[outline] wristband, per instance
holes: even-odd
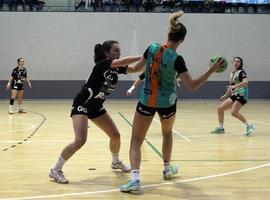
[[[129,90],[131,93],[135,88],[135,86],[133,84]]]

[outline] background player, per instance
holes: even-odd
[[[10,100],[9,111],[8,109],[9,114],[13,114],[13,107],[14,101],[17,97],[18,95],[19,113],[25,113],[24,109],[22,108],[24,93],[24,81],[27,81],[28,85],[29,85],[30,89],[32,88],[31,83],[28,76],[26,68],[24,66],[24,59],[22,58],[18,58],[17,61],[18,66],[14,68],[6,86],[6,87],[8,91],[11,87],[11,96]]]
[[[224,125],[224,111],[230,109],[231,109],[231,115],[238,119],[246,125],[246,135],[250,135],[254,132],[255,128],[255,126],[254,125],[249,123],[246,119],[240,112],[241,108],[247,103],[248,99],[248,79],[246,73],[243,68],[243,59],[240,57],[235,57],[233,60],[232,67],[232,71],[230,77],[230,84],[227,88],[227,92],[222,96],[220,98],[221,101],[224,101],[218,106],[217,110],[218,116],[219,126],[214,129],[211,133],[221,134],[225,132]]]

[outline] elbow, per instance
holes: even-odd
[[[198,90],[198,87],[195,87],[190,90],[193,92],[194,92]]]
[[[192,92],[195,92],[199,87],[194,84],[193,84],[191,85],[190,85],[188,89]]]
[[[187,89],[192,92],[194,92],[199,88],[192,86],[188,86]]]

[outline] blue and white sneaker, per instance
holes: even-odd
[[[249,136],[253,134],[255,129],[255,125],[251,124],[249,126],[248,124],[246,131],[246,135]]]
[[[141,191],[140,180],[132,181],[134,180],[129,180],[125,185],[124,183],[121,187],[120,185],[120,191],[123,192],[139,192]]]
[[[210,132],[213,134],[224,134],[225,133],[225,129],[223,128],[217,127],[212,131]]]
[[[170,170],[165,171],[164,169],[163,174],[163,179],[165,180],[169,180],[173,177],[172,176],[177,174],[178,172],[178,166],[174,165],[171,165],[170,168]]]

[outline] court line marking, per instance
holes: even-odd
[[[270,123],[265,122],[257,121],[252,120],[252,122],[256,122],[256,123],[265,125],[270,126]],[[255,123],[255,125],[256,125],[256,124]]]
[[[245,172],[255,170],[261,168],[270,166],[270,163],[266,163],[266,164],[261,165],[244,169],[238,170],[220,174],[212,175],[201,177],[189,179],[163,183],[153,184],[142,186],[142,188],[146,188],[157,187],[164,185],[172,185],[178,183],[190,182],[199,180],[203,180],[213,178],[231,175]],[[69,193],[62,194],[56,195],[50,195],[34,196],[26,197],[12,198],[8,198],[0,199],[1,200],[18,200],[35,199],[54,198],[58,197],[71,196],[77,196],[90,194],[94,194],[107,193],[119,191],[119,189],[112,189],[108,190],[90,191],[89,192]]]
[[[174,133],[179,136],[188,141],[191,142],[192,140],[182,134],[174,129],[172,130],[173,132]],[[152,119],[159,124],[161,124],[159,120],[155,119]]]
[[[2,152],[5,152],[9,150],[18,146],[19,145],[24,144],[32,138],[43,124],[44,124],[47,119],[46,116],[40,113],[33,111],[27,111],[33,113],[42,117],[42,120],[40,124],[36,126],[35,127],[35,128],[29,136],[22,141],[16,143],[8,147],[1,150],[0,148],[1,153]]]
[[[30,125],[31,127],[23,129],[11,130],[0,130],[0,133],[7,133],[12,132],[10,133],[21,132],[31,130],[35,128],[35,125],[30,123],[11,123],[13,124],[26,125]]]
[[[0,141],[0,143],[18,143],[22,142],[27,143],[31,143],[31,141],[18,140],[14,141],[9,140],[5,141]]]
[[[154,184],[144,185],[140,187],[145,188],[150,188],[162,186],[167,185],[174,185],[174,184],[190,182],[196,181],[203,180],[220,177],[232,175],[236,174],[250,171],[270,166],[270,163],[266,163],[261,165],[244,169],[234,171],[218,174],[200,177],[182,180],[170,182]],[[59,197],[76,196],[88,195],[97,194],[101,194],[115,192],[120,192],[119,189],[119,188],[115,189],[101,190],[94,191],[82,192],[72,193],[68,193],[52,195],[31,196],[25,197],[8,198],[4,198],[0,199],[1,200],[25,200],[36,199],[55,198]]]
[[[188,134],[189,136],[187,137],[192,138],[203,138],[212,137],[216,135],[217,136],[239,136],[239,135],[247,137],[253,137],[251,136],[246,136],[246,133],[245,132],[241,130],[242,131],[234,131],[226,132],[223,134],[211,134],[210,130],[209,133],[210,134],[199,135],[193,134],[195,135],[189,134]],[[257,124],[260,124],[267,126],[270,126],[270,123],[265,122],[257,121],[252,120],[252,122],[255,122],[255,127],[257,122]],[[229,125],[238,126],[240,125],[236,122],[227,122],[226,125]],[[263,136],[266,137],[269,137],[270,135],[257,135],[261,137]],[[256,134],[256,130],[255,128],[255,133],[253,134]]]
[[[145,136],[144,140],[153,150],[163,161],[163,157],[162,153],[149,141]],[[130,126],[131,127],[132,127],[132,123],[120,112],[117,113],[125,120],[123,121],[126,121]]]

